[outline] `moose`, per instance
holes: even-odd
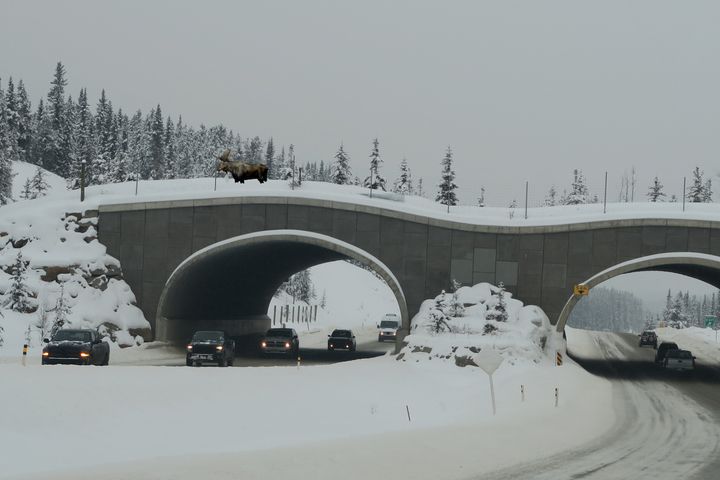
[[[256,179],[261,183],[267,182],[268,176],[268,169],[267,165],[261,164],[250,164],[240,161],[234,161],[230,160],[230,150],[226,149],[221,156],[217,157],[220,161],[217,170],[221,172],[230,173],[236,183],[238,182],[243,183],[248,179]]]

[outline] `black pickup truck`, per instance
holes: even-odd
[[[204,363],[214,363],[221,367],[232,366],[234,361],[235,342],[231,339],[222,331],[196,331],[193,336],[187,347],[186,362],[186,366],[199,366]]]
[[[52,339],[43,339],[46,344],[42,352],[42,365],[63,364],[92,365],[109,365],[110,348],[108,343],[104,342],[96,331],[88,329],[64,329],[56,332]]]

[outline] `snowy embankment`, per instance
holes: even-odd
[[[699,362],[703,362],[720,363],[720,333],[710,328],[703,328],[693,327],[682,329],[668,328],[655,329],[660,341],[665,341],[676,342],[681,349],[690,350],[697,357]]]
[[[31,346],[40,346],[42,337],[47,335],[60,310],[64,311],[66,326],[97,329],[118,345],[133,345],[141,341],[149,326],[141,311],[134,305],[135,298],[128,285],[122,278],[122,270],[118,261],[107,254],[106,249],[97,239],[97,216],[82,216],[86,207],[76,200],[70,201],[70,193],[64,189],[64,180],[46,173],[50,187],[47,196],[33,200],[26,200],[0,207],[0,301],[2,305],[0,325],[3,329],[0,356],[18,355],[28,335]],[[27,306],[19,311],[10,310],[8,303],[19,260],[25,265],[22,284]],[[15,163],[16,183],[21,177],[34,175],[36,166]],[[60,302],[64,307],[57,309]]]

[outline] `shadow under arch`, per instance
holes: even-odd
[[[298,230],[268,230],[234,237],[208,246],[192,254],[177,267],[166,282],[159,299],[156,317],[156,338],[163,341],[183,342],[197,329],[222,329],[234,337],[263,333],[270,325],[267,309],[276,290],[290,275],[316,265],[336,260],[353,259],[374,270],[391,289],[398,303],[404,331],[408,330],[410,321],[404,292],[392,271],[376,257],[348,243],[326,235]]]
[[[591,289],[605,281],[617,276],[628,273],[644,271],[659,271],[679,274],[694,278],[720,288],[720,257],[712,255],[692,252],[673,252],[646,256],[624,262],[602,271],[591,277],[583,283]],[[572,295],[565,304],[558,318],[556,326],[558,332],[563,332],[570,314],[581,297]]]

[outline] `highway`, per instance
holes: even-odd
[[[299,332],[301,365],[316,365],[337,363],[381,356],[393,351],[395,346],[394,342],[378,342],[376,329],[355,330],[357,338],[357,347],[355,353],[344,350],[327,351],[327,332],[323,331],[305,332]],[[154,356],[151,350],[142,354],[133,353],[133,356],[126,357],[123,352],[116,352],[111,361],[111,365],[144,366],[185,366],[185,351],[180,347],[175,348],[162,346],[155,349],[158,353]],[[297,357],[278,354],[264,354],[257,352],[241,352],[236,355],[233,367],[250,367],[293,366],[297,364]],[[216,365],[205,365],[199,368],[216,368]]]
[[[634,479],[674,479],[717,480],[720,476],[720,365],[702,364],[700,358],[695,373],[666,371],[653,363],[655,350],[648,348],[638,348],[636,336],[627,334],[593,333],[598,354],[593,357],[573,355],[571,337],[568,344],[568,354],[589,372],[614,381],[614,401],[619,419],[608,433],[592,442],[572,450],[546,459],[509,468],[480,478],[496,480],[525,479]]]

